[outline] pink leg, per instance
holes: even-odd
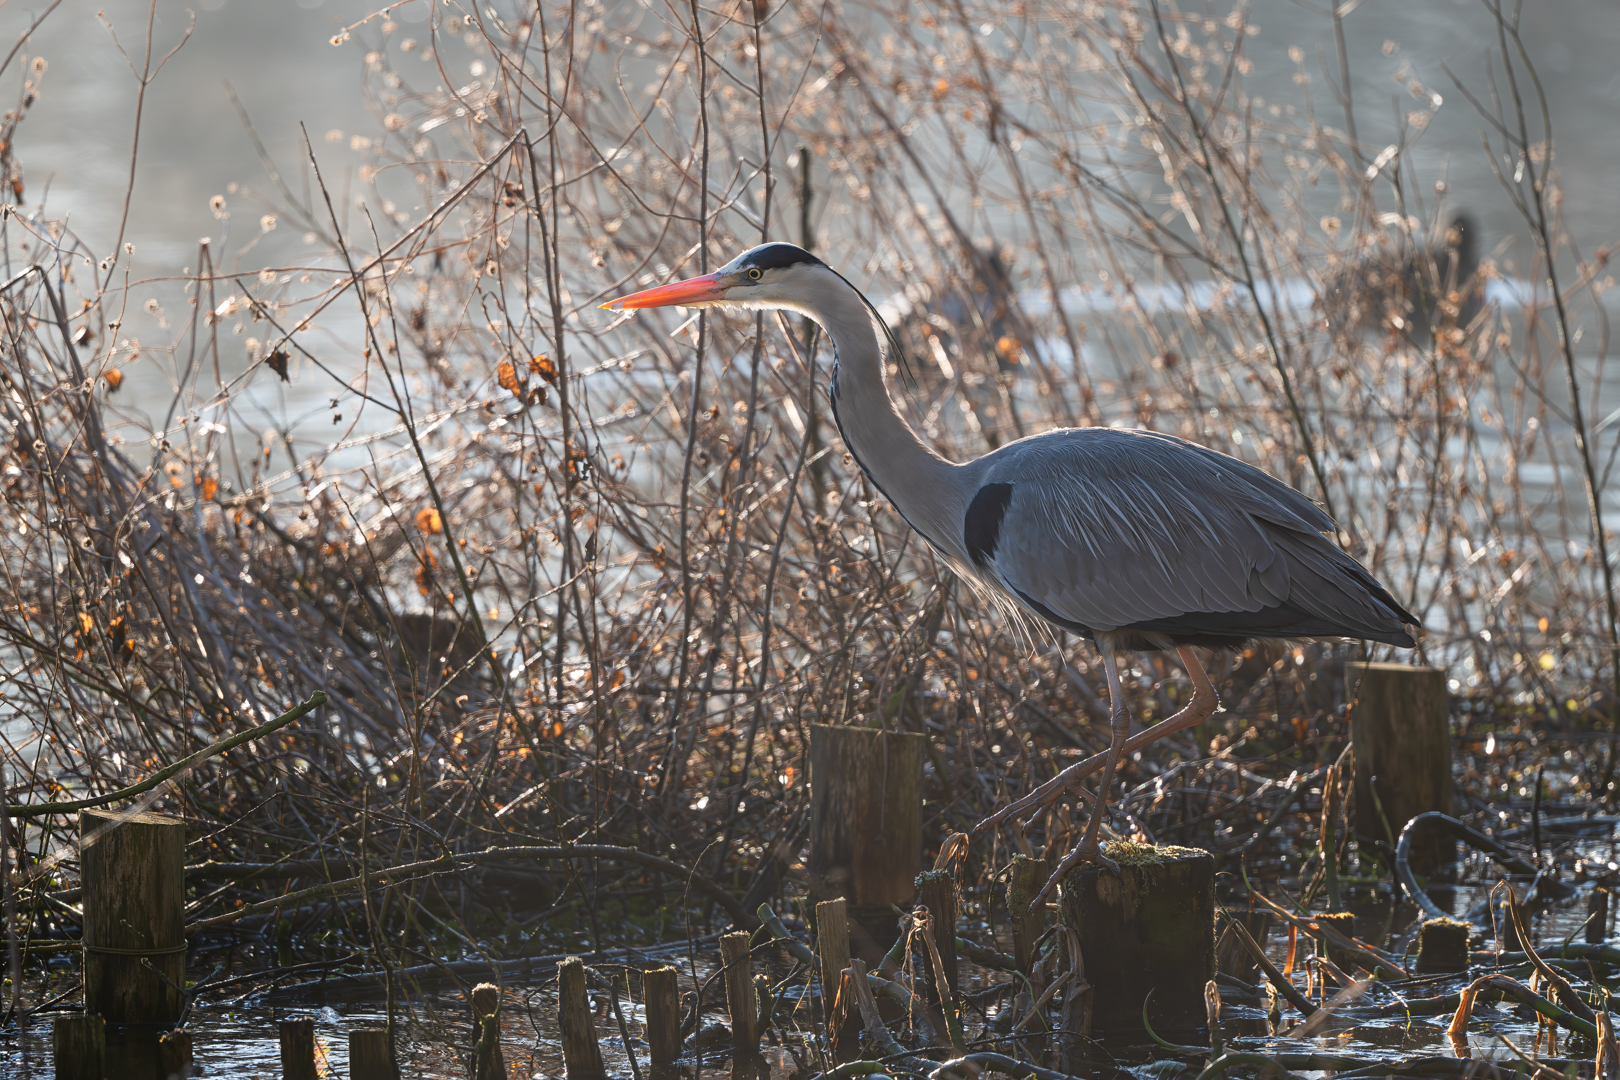
[[[1218,709],[1219,698],[1205,671],[1189,647],[1180,647],[1177,653],[1194,683],[1194,697],[1185,707],[1170,717],[1126,740],[1121,753],[1131,753],[1162,737],[1200,724]],[[1009,817],[1033,810],[1044,810],[1085,778],[1105,766],[1113,749],[1111,744],[1110,751],[1084,759],[1070,766],[1032,792],[997,811],[975,826],[975,832],[996,826]]]
[[[1219,706],[1219,698],[1203,667],[1189,646],[1178,648],[1178,655],[1193,681],[1194,693],[1191,701],[1171,717],[1132,738],[1127,738],[1129,719],[1112,652],[1104,652],[1104,664],[1108,676],[1112,713],[1112,738],[1108,751],[1077,763],[1027,796],[989,818],[977,827],[981,829],[1031,807],[1045,808],[1091,773],[1101,768],[1103,772],[1090,822],[1080,843],[1065,856],[1033,903],[1040,903],[1076,864],[1085,861],[1113,864],[1101,855],[1098,835],[1114,773],[1122,756],[1166,735],[1195,726],[1209,717]]]

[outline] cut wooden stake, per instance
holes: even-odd
[[[749,956],[750,934],[744,930],[723,935],[720,939],[721,957],[725,970],[723,978],[734,1046],[737,1051],[752,1054],[757,1052],[759,1036],[757,1025],[757,1005]]]
[[[917,876],[918,904],[928,909],[942,969],[932,973],[940,989],[939,1000],[943,1001],[956,993],[958,984],[958,958],[955,945],[957,920],[955,885],[951,871],[943,869],[923,872]]]
[[[350,1080],[400,1080],[400,1073],[394,1060],[386,1028],[365,1028],[351,1031],[348,1037],[350,1064],[349,1074]]]
[[[827,1024],[827,1032],[832,1058],[835,1066],[859,1059],[861,1055],[859,1010],[852,974],[847,969],[839,973],[829,1020]]]
[[[817,949],[822,984],[823,1016],[829,1018],[833,1002],[836,997],[842,973],[847,966],[850,955],[849,946],[849,931],[846,900],[841,898],[819,902],[815,907],[815,926],[817,937]]]
[[[680,1058],[682,1049],[681,1032],[681,1011],[677,969],[668,965],[643,972],[643,990],[647,1037],[651,1061],[656,1065],[671,1064]]]
[[[102,1080],[105,1076],[105,1021],[96,1014],[58,1015],[53,1024],[53,1059],[56,1080]]]
[[[85,1011],[100,1014],[109,1024],[172,1024],[180,1019],[183,1004],[179,988],[185,983],[184,873],[185,823],[179,819],[151,813],[124,814],[101,810],[80,812]],[[142,966],[143,959],[164,976]]]
[[[897,933],[891,906],[909,907],[915,895],[914,879],[921,869],[922,829],[921,776],[927,741],[923,735],[846,726],[811,725],[810,745],[811,829],[808,865],[811,900],[846,897],[854,950],[874,965]]]
[[[559,962],[559,1027],[567,1080],[605,1080],[606,1074],[599,1047],[592,1013],[589,1005],[584,964],[580,958],[572,957]]]
[[[315,1052],[314,1020],[310,1016],[279,1021],[280,1060],[283,1080],[318,1080]]]
[[[1588,919],[1583,929],[1583,940],[1591,944],[1602,944],[1606,939],[1610,901],[1610,889],[1600,886],[1593,889],[1588,898]]]
[[[507,1080],[507,1074],[500,1042],[500,1021],[501,993],[498,985],[485,982],[475,986],[470,996],[470,1003],[475,1034],[474,1055],[474,1080]]]
[[[1449,726],[1449,700],[1445,673],[1439,669],[1378,662],[1347,662],[1345,676],[1352,702],[1349,715],[1355,761],[1354,830],[1362,838],[1394,846],[1407,822],[1425,811],[1450,813],[1452,756]],[[1455,861],[1455,838],[1430,832],[1412,845],[1412,866],[1423,869]]]
[[[1025,855],[1018,855],[1013,858],[1007,873],[1006,898],[1013,936],[1014,955],[1019,971],[1026,975],[1030,973],[1033,957],[1034,944],[1045,930],[1046,907],[1042,904],[1032,914],[1030,907],[1050,876],[1050,869],[1044,859],[1035,859]]]

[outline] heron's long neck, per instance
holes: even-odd
[[[835,349],[836,361],[831,388],[832,407],[843,439],[863,471],[914,527],[936,546],[961,559],[961,518],[965,511],[956,474],[961,468],[941,458],[923,443],[896,408],[889,395],[884,375],[884,360],[871,313],[853,287],[830,274],[830,282],[802,309],[824,327]]]

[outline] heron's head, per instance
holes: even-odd
[[[619,298],[600,305],[609,311],[674,306],[693,308],[726,307],[746,309],[801,308],[825,282],[842,280],[810,252],[792,244],[776,242],[753,247],[712,273],[659,286]]]

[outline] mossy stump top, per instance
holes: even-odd
[[[1214,976],[1214,860],[1209,853],[1197,849],[1116,841],[1108,844],[1104,853],[1119,865],[1119,874],[1099,866],[1081,866],[1070,872],[1062,884],[1061,909],[1063,921],[1077,932],[1092,993],[1092,1028],[1100,1030],[1141,1030],[1144,1002],[1156,1030],[1203,1026],[1205,1016],[1204,987]]]
[[[1473,929],[1468,922],[1443,917],[1424,920],[1419,929],[1417,957],[1415,967],[1417,972],[1427,974],[1459,972],[1467,970],[1470,962],[1470,937]]]

